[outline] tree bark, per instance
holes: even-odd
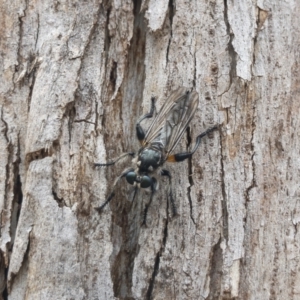
[[[0,290],[3,299],[300,299],[299,249],[300,195],[298,177],[300,168],[298,123],[300,119],[299,99],[300,81],[299,65],[300,53],[300,3],[293,1],[242,0],[178,1],[155,0],[139,1],[12,1],[2,0],[0,4],[1,133],[0,138],[0,210],[1,214],[0,267]],[[174,219],[167,199],[168,179],[160,178],[160,186],[148,211],[146,227],[142,227],[143,210],[150,196],[148,191],[140,190],[133,201],[133,188],[124,180],[118,186],[116,195],[100,214],[93,208],[102,204],[111,190],[112,184],[124,167],[131,165],[130,159],[110,168],[94,168],[94,162],[106,162],[126,151],[138,151],[139,145],[135,136],[135,121],[149,109],[151,96],[156,96],[158,109],[171,92],[181,86],[199,92],[200,104],[187,132],[177,149],[185,152],[193,146],[199,133],[216,124],[221,128],[205,137],[196,153],[187,161],[166,166],[173,176],[175,200],[179,216]]]

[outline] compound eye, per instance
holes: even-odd
[[[133,185],[136,180],[136,173],[131,171],[132,172],[128,172],[126,175],[126,179],[129,184]]]
[[[140,186],[143,188],[147,188],[151,186],[152,182],[152,180],[149,176],[145,175],[144,176],[143,175],[141,179]]]

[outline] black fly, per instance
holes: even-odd
[[[155,173],[165,176],[169,179],[169,191],[168,196],[170,200],[173,213],[175,216],[177,213],[172,191],[172,177],[169,171],[161,167],[167,162],[180,162],[191,157],[200,145],[201,138],[217,128],[217,126],[210,128],[204,132],[197,136],[195,146],[190,152],[174,153],[176,147],[194,115],[199,103],[199,97],[197,91],[189,92],[184,88],[180,88],[173,92],[163,105],[160,110],[156,115],[147,132],[144,131],[140,124],[144,120],[148,118],[152,118],[156,111],[155,106],[155,97],[151,98],[151,107],[150,112],[139,118],[136,124],[136,131],[137,137],[142,146],[139,150],[137,155],[132,161],[132,167],[125,169],[116,179],[113,185],[112,190],[107,199],[101,206],[94,208],[99,212],[108,204],[115,194],[115,189],[117,184],[121,178],[126,177],[127,182],[136,187],[136,191],[139,188],[151,188],[150,202],[146,205],[144,212],[143,224],[145,224],[147,212],[157,188],[157,181],[155,177],[151,176]],[[123,154],[113,161],[104,164],[96,162],[95,166],[108,166],[113,165],[120,160],[126,157],[134,157],[135,152],[129,152]]]

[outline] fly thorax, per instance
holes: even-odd
[[[143,172],[151,172],[158,168],[160,165],[162,159],[162,155],[160,151],[154,150],[150,148],[144,148],[140,153],[138,157],[138,160],[137,165],[140,171]]]

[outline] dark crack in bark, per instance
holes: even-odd
[[[146,299],[149,300],[151,300],[155,282],[155,279],[158,274],[159,271],[160,259],[162,255],[165,248],[166,243],[168,235],[168,225],[169,221],[167,217],[165,223],[163,239],[161,247],[155,258],[154,266],[152,274],[148,287],[146,295]],[[168,216],[168,204],[167,206],[167,216]]]
[[[53,197],[58,204],[58,205],[60,208],[64,206],[66,206],[66,204],[63,198],[59,198],[57,195],[57,194],[53,189],[52,192]]]
[[[193,88],[196,89],[197,75],[197,65],[196,52],[194,52],[194,68],[193,79],[192,84],[193,82]]]
[[[15,71],[13,83],[13,89],[15,89],[15,78],[19,76],[18,73],[19,72],[21,68],[20,67],[22,64],[22,58],[21,54],[23,35],[24,37],[23,21],[22,19],[26,17],[26,11],[28,7],[28,1],[25,1],[26,6],[25,7],[23,11],[23,15],[19,16],[21,15],[18,16],[19,26],[19,32],[18,36],[19,36],[17,52],[17,63],[15,67]]]
[[[52,148],[50,149],[42,148],[42,149],[29,153],[26,156],[26,165],[29,165],[32,161],[36,160],[40,160],[50,156],[51,157],[53,153],[53,149]]]
[[[222,275],[223,259],[223,255],[221,247],[221,238],[220,236],[218,243],[214,245],[213,249],[212,250],[210,262],[210,271],[209,275],[210,279],[210,284],[209,289],[210,291],[208,297],[206,298],[207,300],[220,299],[222,286]]]
[[[112,215],[111,233],[114,249],[121,249],[116,253],[112,254],[110,258],[112,283],[113,283],[114,296],[119,299],[134,299],[132,295],[133,275],[135,260],[141,246],[138,244],[141,227],[142,207],[143,202],[138,199],[131,203],[123,198],[130,199],[130,193],[128,193],[128,187],[125,182],[117,192],[113,202],[111,203]],[[133,11],[134,18],[132,39],[128,48],[126,71],[120,91],[123,97],[116,97],[118,107],[120,126],[124,128],[124,123],[128,122],[128,128],[132,128],[135,119],[134,114],[138,114],[143,95],[145,76],[145,51],[147,27],[145,23],[144,12],[140,11],[142,0],[133,1],[134,4]],[[124,135],[119,139],[118,144],[122,144],[122,148],[126,149],[130,146],[134,145],[135,134],[128,135]],[[109,70],[110,62],[106,60],[106,71],[110,82],[109,91],[114,83],[116,76],[117,63],[114,67],[115,71]],[[108,128],[107,134],[111,134],[116,135],[115,129]],[[107,28],[107,43],[109,43],[109,33]],[[110,143],[107,136],[104,140]],[[134,86],[136,87],[134,91],[130,88]],[[116,245],[118,240],[121,244]],[[105,46],[109,49],[109,44]],[[125,120],[127,117],[131,118]]]
[[[4,300],[8,300],[8,292],[7,283],[8,267],[5,267],[4,260],[4,258],[2,252],[0,252],[0,269],[4,271],[3,277],[2,275],[0,276],[4,279],[3,281],[0,285],[2,298]]]
[[[255,64],[256,59],[255,54],[256,49],[258,34],[262,27],[268,16],[268,12],[257,7],[257,8],[256,29],[255,35],[253,41],[253,49],[252,64],[252,68]]]
[[[7,152],[8,154],[6,167],[5,182],[5,191],[3,196],[4,202],[3,210],[1,212],[0,218],[1,224],[5,224],[5,222],[7,222],[8,218],[11,218],[11,212],[8,210],[10,209],[9,205],[9,201],[8,197],[9,193],[12,189],[11,183],[14,175],[12,166],[14,154],[14,146],[10,141],[8,134],[9,127],[7,122],[4,119],[3,113],[3,109],[2,107],[1,116],[1,121],[2,121],[4,125],[4,129],[2,131],[4,134],[7,144]],[[6,253],[9,247],[6,243]],[[6,266],[8,266],[9,262],[5,261]]]
[[[191,193],[191,189],[194,184],[193,178],[192,175],[193,175],[192,168],[192,157],[189,157],[188,160],[188,176],[189,186],[187,189],[187,193],[190,209],[190,217],[195,226],[196,224],[193,215],[193,209]],[[187,151],[188,151],[191,144],[191,142],[190,127],[188,127],[187,130]]]
[[[112,9],[111,4],[109,0],[107,0],[102,2],[101,5],[101,10],[106,19],[104,33],[105,31],[104,43],[103,47],[104,59],[103,66],[104,64],[104,73],[108,75],[109,61],[109,57],[111,42],[111,38],[109,30],[109,24],[111,11]],[[105,126],[106,121],[106,117],[105,108],[103,108],[103,114],[101,120],[101,127],[104,128]],[[104,93],[108,92],[106,90],[105,92],[103,88],[102,95],[104,99],[106,97]],[[98,111],[97,110],[96,113],[96,121],[99,117]],[[104,139],[105,141],[105,137],[104,135]]]
[[[233,78],[236,77],[237,54],[234,49],[233,44],[234,35],[232,32],[229,21],[228,16],[228,6],[227,4],[228,0],[224,0],[224,21],[226,25],[227,30],[227,34],[229,38],[227,49],[229,54],[231,58],[231,66],[229,76],[230,74],[230,79],[229,90],[232,83],[233,82]]]
[[[95,125],[97,123],[93,122],[83,119],[77,119],[73,121],[75,122],[73,123],[84,123],[91,124]]]
[[[112,61],[112,65],[111,67],[109,79],[112,86],[112,90],[115,91],[117,76],[117,67],[118,65],[116,61]]]
[[[6,222],[10,222],[9,233],[11,238],[9,243],[6,246],[8,252],[12,251],[16,230],[23,198],[21,178],[19,172],[19,166],[21,162],[20,155],[20,145],[19,134],[18,137],[17,145],[13,145],[9,140],[8,133],[8,125],[3,116],[3,108],[1,114],[1,119],[4,125],[4,135],[6,139],[7,143],[8,160],[6,165],[5,190],[4,199],[5,199],[3,212],[2,210],[1,215],[1,222],[5,222],[2,217],[6,218]],[[7,198],[11,191],[13,195],[12,203],[9,203],[10,199]],[[7,261],[4,263],[8,264],[9,262]]]
[[[248,221],[249,205],[251,200],[250,197],[251,190],[257,186],[256,181],[256,168],[254,158],[255,153],[254,144],[254,136],[256,128],[255,116],[256,110],[256,105],[255,100],[249,97],[253,97],[253,94],[251,92],[252,86],[247,84],[245,88],[246,90],[246,94],[247,102],[252,104],[252,110],[251,131],[250,146],[251,156],[250,160],[252,169],[252,177],[250,185],[246,189],[244,193],[245,203],[245,215],[243,221],[244,229],[245,233],[243,243],[243,248],[247,249],[247,231],[248,231],[247,227],[249,226]],[[244,269],[241,275],[242,280],[240,280],[239,285],[239,290],[243,292],[243,287],[248,280],[246,276],[247,276]],[[248,259],[248,251],[247,250],[244,258],[243,259],[246,263]],[[245,263],[242,266],[243,269],[245,268]]]
[[[6,140],[6,141],[9,145],[8,130],[8,125],[4,118],[3,113],[3,105],[1,108],[1,121],[3,122],[4,126],[4,131],[3,129],[4,136]]]
[[[64,116],[62,117],[66,118],[67,116],[68,120],[68,124],[69,142],[69,147],[71,147],[72,139],[72,130],[74,121],[76,114],[75,101],[71,101],[73,102],[68,103],[65,108]]]
[[[252,112],[251,137],[250,141],[251,149],[251,154],[252,174],[252,180],[250,185],[246,190],[245,194],[246,204],[246,213],[247,211],[247,204],[250,200],[250,198],[249,194],[251,190],[252,189],[256,186],[255,175],[255,169],[256,171],[254,157],[255,153],[254,146],[254,135],[256,127],[255,118],[256,109],[256,105],[257,104],[253,103],[253,99],[250,99],[253,104],[252,107]],[[250,85],[246,87],[247,91],[247,99],[249,96],[249,89],[251,89]]]
[[[99,116],[100,118],[98,111],[98,103],[95,98],[95,115],[96,113],[94,127],[96,135],[97,135],[98,121]]]
[[[173,28],[172,30],[173,24],[173,20],[175,13],[175,5],[174,0],[169,0],[169,12],[168,10],[169,21],[170,31],[170,35],[167,48],[166,55],[166,60],[167,64],[169,60],[169,52],[172,39],[173,35]]]
[[[18,135],[18,142],[17,157],[13,164],[14,183],[13,192],[14,196],[12,206],[11,225],[10,229],[11,241],[11,247],[10,251],[12,251],[14,241],[18,222],[19,220],[20,213],[23,200],[22,185],[20,173],[20,169],[19,167],[21,162],[20,151],[20,140]]]
[[[27,102],[28,112],[29,113],[31,105],[31,101],[33,93],[34,86],[35,84],[37,71],[39,67],[40,63],[39,64],[37,56],[33,55],[31,55],[30,58],[30,63],[29,78],[29,93],[27,98]]]
[[[107,15],[106,16],[105,30],[104,47],[105,63],[104,62],[105,70],[105,74],[109,73],[108,72],[108,69],[109,53],[111,42],[111,37],[109,31],[109,25],[111,10],[111,3],[110,5],[109,1],[105,1],[105,2],[101,4],[103,14]],[[103,116],[102,121],[103,123],[105,118]]]
[[[40,32],[40,20],[39,13],[37,13],[37,29],[35,39],[35,50],[37,49],[37,45]]]
[[[14,145],[8,142],[8,138],[7,134],[8,130],[8,125],[5,121],[3,117],[3,110],[1,114],[1,119],[5,126],[5,136],[7,140],[8,144],[8,154],[9,152],[8,161],[6,167],[6,176],[5,193],[4,197],[5,201],[4,205],[4,209],[1,213],[1,222],[10,222],[9,231],[10,241],[6,243],[6,253],[1,252],[0,262],[1,268],[4,272],[3,276],[1,275],[4,280],[0,285],[2,295],[3,299],[7,299],[8,295],[7,286],[7,273],[9,265],[9,261],[13,247],[18,222],[20,213],[21,206],[23,198],[22,189],[22,185],[20,176],[19,172],[20,156],[20,148],[19,135],[18,140],[16,158],[15,157]],[[13,197],[11,205],[8,201],[7,197],[12,190],[13,194]]]
[[[223,153],[224,146],[222,140],[222,133],[220,128],[220,141],[221,145],[220,149],[221,169],[221,179],[222,197],[223,199],[221,203],[222,209],[223,232],[223,236],[227,242],[228,239],[228,218],[227,199],[226,188],[225,181],[224,158],[225,160]]]

